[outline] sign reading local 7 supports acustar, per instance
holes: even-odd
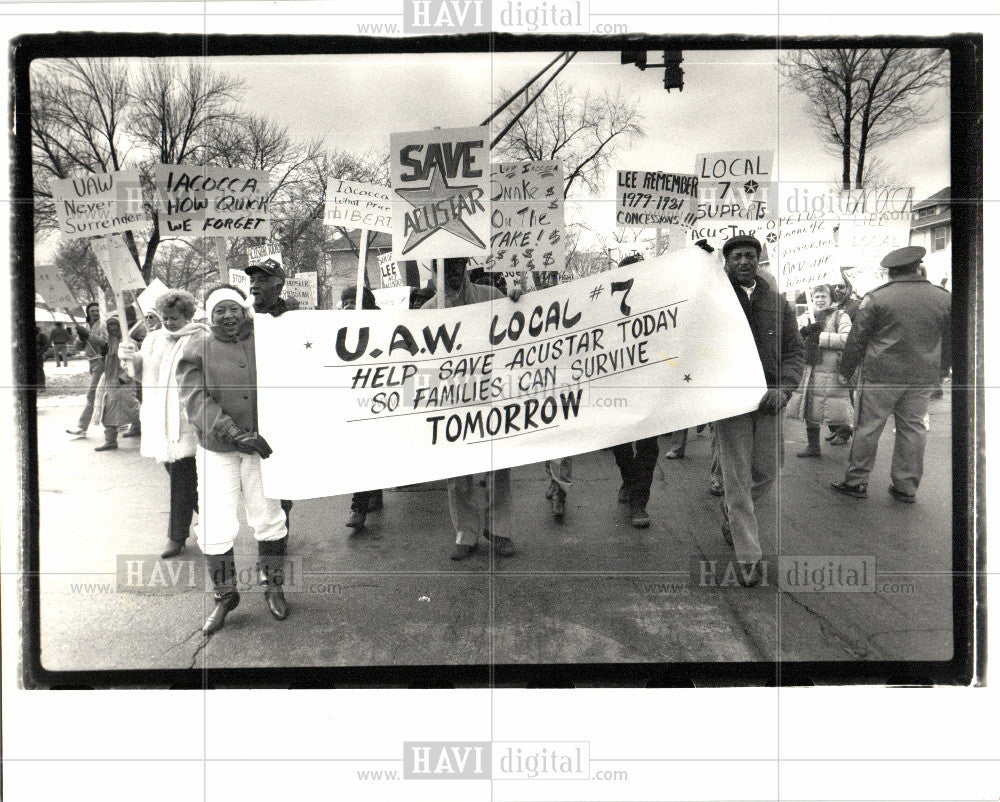
[[[699,180],[697,209],[695,213],[695,225],[716,220],[758,221],[773,217],[773,201],[769,204],[772,176],[773,150],[756,150],[752,151],[732,151],[697,154],[695,166],[695,174]]]
[[[475,127],[391,134],[390,141],[393,255],[398,260],[488,255],[490,238],[489,163],[489,128]]]
[[[531,463],[590,451],[755,410],[766,387],[749,325],[720,263],[699,249],[686,250],[529,294],[515,303],[505,298],[462,307],[426,310],[290,312],[278,318],[255,318],[259,427],[275,452],[263,464],[264,491],[270,498],[309,498],[432,480]],[[348,471],[328,470],[331,456],[342,453],[398,455],[399,459],[357,459]]]

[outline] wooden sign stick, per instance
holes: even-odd
[[[368,230],[364,229],[360,229],[359,246],[359,255],[356,290],[355,308],[360,311],[363,307],[363,294],[364,282],[367,258],[368,234]]]

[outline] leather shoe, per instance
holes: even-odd
[[[762,581],[762,576],[761,563],[758,561],[753,563],[741,562],[736,562],[736,577],[738,582],[742,587],[749,588],[757,586]]]
[[[618,496],[618,503],[622,505],[627,505],[630,501],[630,494],[626,484],[624,482],[620,488]]]
[[[101,452],[113,450],[117,450],[119,447],[116,441],[109,443],[105,443],[102,445],[95,448],[95,452]]]
[[[897,500],[906,503],[915,503],[916,499],[914,494],[909,494],[899,490],[893,485],[889,485],[888,492]]]
[[[288,610],[287,603],[284,597],[282,586],[269,582],[265,587],[265,600],[270,613],[277,620],[281,621],[286,619],[288,615]]]
[[[842,482],[830,484],[831,489],[840,494],[859,499],[863,499],[867,498],[867,485],[851,485],[844,481]]]
[[[465,544],[455,544],[452,552],[450,556],[451,560],[459,561],[464,560],[472,556],[478,549],[478,544],[473,544],[469,545]]]
[[[555,491],[551,499],[552,503],[552,510],[553,516],[556,522],[561,523],[564,521],[566,509],[565,498],[566,500],[566,493],[560,489]]]
[[[354,510],[349,517],[345,524],[348,528],[360,528],[364,527],[366,519],[366,513]]]
[[[203,635],[209,636],[220,630],[223,626],[227,615],[238,606],[240,599],[238,592],[232,592],[216,599],[215,606],[207,618],[203,626]]]
[[[651,519],[643,505],[636,504],[631,506],[631,523],[636,528],[644,529],[650,527]]]
[[[806,450],[797,453],[796,456],[800,458],[819,458],[823,456],[820,450],[807,448]]]
[[[78,427],[71,429],[67,429],[65,432],[75,438],[87,438],[87,430]]]
[[[184,549],[185,545],[185,541],[179,541],[170,539],[167,546],[161,554],[161,559],[168,559],[179,555]]]
[[[121,436],[124,438],[133,438],[141,436],[141,429],[136,426],[130,426]]]
[[[722,483],[717,482],[713,481],[709,487],[709,493],[714,496],[721,497],[724,495],[724,487]]]

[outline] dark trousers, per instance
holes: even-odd
[[[352,497],[351,510],[355,512],[367,513],[378,507],[382,507],[382,490],[365,491],[354,493]]]
[[[194,512],[198,511],[198,483],[195,456],[188,456],[173,462],[163,463],[170,478],[170,509],[168,533],[169,540],[184,543],[188,536]]]
[[[613,446],[613,454],[630,497],[630,503],[645,505],[648,501],[655,468],[659,453],[658,439],[655,437]]]

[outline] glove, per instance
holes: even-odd
[[[509,291],[508,296],[512,302],[517,302],[522,295],[522,290],[516,286]]]
[[[783,389],[769,389],[765,394],[759,403],[758,410],[767,414],[777,414],[787,403],[790,396]]]
[[[267,441],[258,433],[252,432],[250,433],[244,433],[235,438],[233,442],[239,452],[251,454],[255,453],[260,455],[262,459],[268,458],[273,452]]]
[[[134,359],[138,349],[133,341],[128,340],[123,342],[119,346],[118,352],[119,358],[123,361],[130,361]]]
[[[801,329],[800,333],[803,338],[816,336],[823,331],[823,324],[816,322],[808,324]]]

